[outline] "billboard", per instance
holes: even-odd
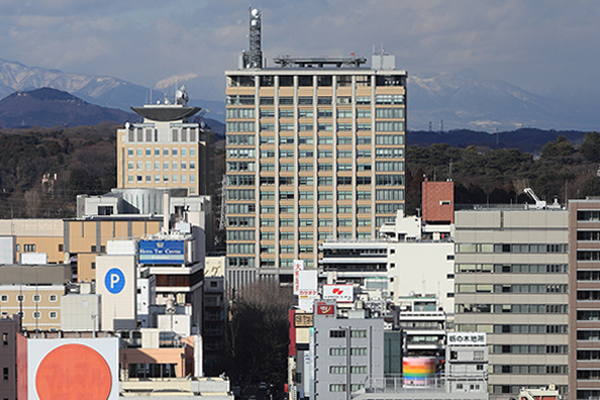
[[[139,260],[140,264],[181,264],[185,263],[185,248],[183,240],[175,240],[171,241],[163,240],[141,240],[139,243]]]
[[[119,371],[118,356],[119,338],[106,338],[80,339],[27,339],[27,370],[28,400],[46,400],[83,398],[91,400],[119,400]]]
[[[353,302],[353,285],[331,284],[324,284],[323,287],[323,299],[330,299],[335,300],[338,302]]]
[[[486,332],[448,332],[447,341],[448,345],[486,345]]]
[[[300,271],[303,271],[304,267],[304,261],[302,260],[294,260],[293,264],[294,274],[294,289],[293,294],[297,296],[298,294],[299,296],[300,282]]]

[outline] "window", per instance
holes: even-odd
[[[50,311],[49,316],[52,319],[56,319],[57,317],[57,312],[55,311]]]
[[[17,301],[19,302],[23,302],[24,300],[24,295],[17,295]]]
[[[3,295],[0,296],[0,301],[3,302],[7,302],[8,300],[8,295],[3,294]]]
[[[23,249],[24,252],[35,252],[36,250],[36,245],[34,244],[24,244]]]
[[[33,314],[33,315],[35,319],[39,319],[41,317],[41,313],[39,311],[35,311]]]
[[[346,336],[346,330],[330,330],[330,338],[345,338]]]
[[[50,303],[51,302],[56,302],[57,300],[57,295],[52,294],[52,295],[49,296]]]
[[[33,294],[33,301],[35,302],[39,302],[41,300],[41,296],[39,294],[35,294],[34,296]]]

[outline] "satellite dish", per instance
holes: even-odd
[[[254,17],[258,17],[259,16],[259,12],[258,9],[254,9],[251,11],[251,15]]]

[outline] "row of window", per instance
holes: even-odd
[[[375,109],[375,118],[400,119],[404,118],[404,108],[399,107],[389,108],[379,107]],[[226,119],[255,119],[255,108],[228,108],[226,111]],[[372,110],[369,108],[355,108],[356,118],[372,118]],[[298,118],[314,118],[314,110],[311,108],[299,108],[297,111]],[[336,114],[337,118],[352,118],[353,110],[345,108],[336,109]],[[294,118],[295,109],[279,109],[277,114],[279,118]],[[317,118],[333,118],[333,111],[331,108],[325,109],[318,108],[317,113]],[[275,118],[275,109],[261,108],[259,112],[260,118]]]
[[[150,128],[135,128],[128,131],[128,142],[158,142],[158,130]],[[184,143],[189,142],[196,142],[197,135],[196,134],[197,129],[193,127],[189,128],[173,129],[171,131],[171,138],[172,142],[180,142]],[[206,138],[202,137],[199,139],[203,140]],[[200,135],[204,137],[204,134]]]
[[[161,148],[144,148],[146,149],[138,148],[127,148],[127,155],[131,157],[135,156],[139,157],[143,156],[150,157],[153,155],[157,157],[161,156]],[[162,156],[179,156],[186,157],[188,154],[188,148],[162,148]],[[196,156],[196,148],[189,148],[189,156]]]
[[[404,200],[404,189],[375,189],[376,200]],[[255,200],[255,189],[227,189],[227,199],[232,201],[239,200]],[[337,191],[337,200],[351,200],[355,194],[357,200],[367,200],[371,199],[371,191]],[[280,190],[278,195],[279,200],[292,200],[296,197],[294,191],[288,191]],[[319,190],[317,193],[317,200],[333,200],[333,191],[323,191]],[[260,193],[260,200],[275,200],[276,196],[274,191],[268,191],[262,190]],[[306,200],[313,199],[313,191],[298,191],[299,200]]]
[[[330,356],[346,356],[347,354],[347,349],[344,347],[339,348],[335,347],[331,347],[329,352]],[[351,356],[366,356],[367,354],[367,348],[361,347],[354,347],[352,348],[351,349]]]
[[[260,245],[260,254],[275,254],[275,245]],[[314,253],[314,245],[299,245],[298,248],[299,253]],[[294,253],[294,245],[280,245],[280,252],[284,254],[287,253]]]
[[[34,302],[40,302],[42,299],[42,295],[38,294],[33,294],[32,298]],[[1,294],[3,295],[0,295],[0,301],[3,302],[8,302],[9,300],[9,295],[5,294]],[[25,295],[18,294],[15,299],[19,302],[21,302],[25,301]],[[56,294],[52,294],[48,297],[50,302],[56,302],[58,298]]]
[[[524,387],[532,389],[539,389],[539,385],[524,385],[490,385],[490,393],[499,394],[506,394],[511,393],[517,395]],[[568,394],[568,385],[556,385],[557,388],[560,394]],[[585,399],[589,399],[589,396],[586,396]]]
[[[139,161],[135,163],[133,162],[128,162],[127,166],[129,171],[133,171],[134,169],[139,171],[143,171],[145,166],[145,171],[170,171],[168,170],[176,171],[180,169],[182,171],[187,171],[188,163],[185,161],[177,162],[179,161],[174,161],[170,162],[166,161],[162,162],[156,161],[153,163],[149,161],[145,162],[145,163]],[[192,171],[196,171],[196,163],[192,160],[189,164],[189,169]]]
[[[384,146],[397,145],[404,145],[404,135],[375,135],[375,144]],[[227,148],[227,158],[255,158],[256,153],[254,148]],[[385,150],[381,149],[376,149],[376,158],[390,158],[403,156],[403,149],[398,149],[394,150],[390,149]],[[314,157],[314,150],[304,150],[300,149],[298,155],[302,158],[310,158]],[[255,137],[251,135],[228,135],[227,137],[236,139],[227,139],[234,141],[246,141],[246,139],[238,139]],[[264,150],[260,152],[261,158],[270,157],[275,157],[275,150]],[[313,144],[313,138],[305,137],[298,137],[298,144]],[[339,144],[352,144],[352,137],[340,136],[338,139]],[[274,144],[274,137],[269,136],[261,137],[261,144]],[[356,144],[358,145],[371,143],[371,139],[364,137],[357,137]],[[330,137],[323,137],[318,139],[319,144],[332,144],[333,139]],[[333,157],[333,150],[326,150],[332,153],[317,153],[322,154],[319,158]],[[236,145],[253,145],[254,139],[247,139],[248,143],[236,143]],[[291,144],[286,136],[285,139],[279,139],[286,142],[280,144]],[[367,153],[362,153],[365,158]]]
[[[474,243],[461,243],[455,245],[455,251],[458,253],[564,253],[568,252],[568,244],[510,244]]]
[[[580,341],[599,341],[600,339],[600,330],[577,330],[577,340]]]
[[[347,366],[330,366],[329,371],[330,374],[346,374],[347,372]],[[367,366],[351,366],[351,374],[367,374]]]
[[[600,310],[578,310],[577,313],[577,320],[580,321],[600,321]]]
[[[495,374],[508,374],[531,375],[566,375],[568,372],[568,365],[490,365],[491,372]]]
[[[600,221],[600,211],[596,210],[588,210],[584,211],[578,211],[577,214],[577,220],[580,221]]]
[[[568,264],[455,264],[455,273],[512,273],[535,274],[543,274],[568,273]]]
[[[403,131],[403,123],[399,122],[391,126],[399,129],[388,129],[391,127],[389,126],[377,121],[376,126],[376,131]],[[336,131],[340,132],[345,131],[353,131],[353,124],[349,123],[336,123]],[[298,131],[303,132],[314,131],[314,124],[310,123],[299,123],[297,129]],[[264,132],[275,131],[275,124],[271,123],[261,123],[259,125],[259,131]],[[357,131],[372,131],[372,123],[355,123],[355,127]],[[332,132],[333,130],[333,124],[329,123],[321,123],[317,124],[317,131]],[[294,131],[294,124],[290,123],[280,123],[278,126],[278,131]],[[289,142],[284,142],[289,144]]]
[[[345,338],[347,335],[347,330],[341,329],[339,330],[330,330],[329,333],[329,337],[332,338]],[[367,336],[367,331],[365,330],[351,330],[350,333],[350,337],[355,338],[366,338]]]
[[[375,86],[404,86],[406,82],[406,75],[400,75],[329,75],[299,75],[295,77],[292,75],[263,75],[255,77],[253,76],[242,75],[240,76],[229,76],[228,83],[228,87],[254,87],[257,83],[262,87],[275,87],[277,82],[279,87],[294,87],[296,84],[300,87],[312,87],[316,84],[319,87],[333,87],[335,82],[335,86],[340,87],[349,87],[353,86],[354,78],[357,87],[371,87],[373,78],[375,82]]]
[[[314,235],[313,231],[299,231],[298,236],[299,240],[314,240]],[[279,240],[295,240],[295,232],[279,231]],[[275,232],[260,232],[260,240],[275,240]],[[322,232],[318,232],[318,240],[324,240],[333,238],[333,233],[329,231],[324,231]],[[361,231],[356,233],[357,239],[371,239],[371,231]],[[337,237],[340,239],[352,239],[352,232],[338,232]]]
[[[227,204],[227,214],[237,214],[254,213],[256,210],[256,205],[247,203],[237,204]],[[297,210],[299,214],[309,213],[312,214],[315,208],[311,205],[299,205]],[[296,209],[294,205],[279,205],[279,213],[295,213]],[[352,206],[348,205],[337,205],[337,214],[352,213]],[[260,214],[269,213],[275,213],[275,205],[260,205]],[[319,213],[333,213],[334,207],[330,205],[319,205],[317,209]],[[371,213],[371,205],[359,205],[356,207],[357,213]]]
[[[375,186],[404,186],[404,175],[396,175],[380,174],[375,176]],[[237,175],[229,174],[227,177],[227,186],[254,186],[256,182],[255,175],[245,174],[247,175]],[[298,179],[298,185],[303,186],[314,186],[314,177],[310,176],[300,176]],[[262,186],[276,184],[276,176],[260,176],[259,184]],[[349,185],[353,185],[353,178],[349,176],[338,176],[336,180],[338,186]],[[372,181],[371,176],[359,176],[355,178],[355,185],[371,185]],[[328,177],[317,177],[317,186],[333,186],[333,177]],[[291,176],[278,176],[279,185],[294,185],[295,178]],[[283,164],[280,166],[291,165],[293,164]],[[368,198],[371,197],[369,192]]]
[[[600,301],[600,291],[598,290],[578,290],[577,293],[577,300],[580,301]]]
[[[142,183],[142,182],[149,183],[161,183],[161,182],[165,183],[169,182],[178,183],[188,183],[188,174],[183,174],[163,175],[155,174],[154,176],[150,175],[128,175],[128,183],[135,183],[133,182]],[[196,183],[196,174],[189,174],[189,183]],[[190,194],[196,194],[191,192],[190,192]]]
[[[488,284],[457,284],[455,287],[455,293],[568,293],[568,284]],[[598,296],[600,296],[600,291],[598,291]]]
[[[42,318],[42,312],[40,311],[33,311],[31,316],[35,319],[39,319]],[[58,314],[57,311],[49,311],[48,314],[49,318],[54,319],[58,318]],[[27,316],[27,312],[20,311],[15,314],[22,316],[20,317],[24,320]],[[0,316],[4,317],[8,316],[8,312],[6,311],[2,311]]]
[[[329,387],[329,391],[332,392],[346,392],[347,385],[345,384],[330,384]],[[362,389],[364,388],[364,384],[351,384],[351,392],[357,391]]]
[[[488,324],[461,324],[457,326],[457,331],[475,331],[493,333],[504,333],[527,334],[564,334],[568,333],[568,325],[534,325],[536,324],[529,325],[518,325],[498,324],[494,325]]]
[[[279,268],[289,268],[293,267],[294,259],[290,258],[282,258],[279,262]],[[271,258],[267,259],[260,259],[260,267],[266,267],[270,268],[276,266],[275,260]],[[310,267],[314,266],[314,260],[311,258],[307,259],[304,259],[304,265]]]
[[[375,104],[380,105],[403,105],[405,96],[401,94],[379,94],[375,96]],[[226,105],[255,105],[255,95],[226,95]],[[346,96],[336,96],[336,103],[339,105],[348,105],[353,104],[352,97]],[[355,105],[367,105],[372,103],[372,98],[365,96],[357,96],[355,99]],[[295,105],[294,98],[292,97],[280,96],[278,99],[278,105]],[[320,105],[331,105],[333,102],[333,98],[329,96],[321,96],[316,99],[316,103]],[[315,102],[313,97],[299,97],[296,105],[311,105]],[[258,101],[260,105],[275,105],[275,101],[274,97],[260,97]]]
[[[564,314],[568,313],[568,304],[455,304],[455,313],[511,313],[534,314]]]
[[[490,347],[490,353],[493,354],[568,354],[568,345],[494,345]]]
[[[600,250],[578,250],[577,253],[577,261],[600,261]]]

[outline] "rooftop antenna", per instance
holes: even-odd
[[[262,64],[263,56],[261,48],[262,37],[261,34],[261,14],[259,10],[255,8],[253,10],[250,6],[249,11],[249,48],[247,68],[253,68],[262,69]]]

